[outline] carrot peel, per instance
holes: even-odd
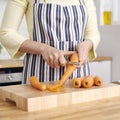
[[[42,91],[45,90],[46,90],[46,85],[40,82],[39,81],[36,76],[31,76],[30,78],[30,82],[31,86],[37,89]]]

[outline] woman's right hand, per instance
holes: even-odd
[[[66,65],[66,61],[65,56],[69,56],[73,54],[75,51],[62,51],[48,45],[44,44],[43,43],[43,47],[42,45],[43,49],[41,53],[43,58],[47,63],[49,65],[54,68],[57,68],[61,66],[65,66]]]
[[[43,43],[39,43],[34,41],[29,40],[25,40],[21,45],[19,51],[24,53],[24,52],[32,54],[41,54],[43,58],[47,63],[49,65],[54,68],[56,68],[61,66],[65,66],[66,64],[66,60],[64,56],[68,56],[72,55],[75,51],[62,51],[48,45]]]

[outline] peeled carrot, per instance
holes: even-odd
[[[69,64],[71,65],[68,65],[66,70],[63,75],[60,81],[59,82],[59,83],[52,85],[48,85],[47,84],[46,89],[50,91],[57,92],[65,91],[64,83],[65,83],[67,79],[68,81],[68,79],[76,68],[78,67],[75,65]],[[78,62],[78,55],[79,54],[75,53],[71,56],[70,61],[71,62]]]
[[[97,76],[95,76],[94,79],[94,85],[98,86],[102,86],[103,84],[103,79],[101,77]]]
[[[72,75],[73,71],[77,68],[77,66],[72,64],[69,64],[66,69],[66,70],[63,75],[60,81],[59,80],[60,85],[62,85],[67,81],[65,80],[69,80],[67,79]],[[79,62],[78,55],[79,54],[75,53],[71,56],[70,61],[71,62]]]
[[[76,88],[80,88],[81,86],[81,82],[83,78],[82,77],[80,78],[76,78],[72,79],[72,87]]]
[[[94,82],[93,77],[90,75],[89,75],[85,77],[84,78],[81,83],[82,85],[82,87],[87,88],[91,88],[93,86]]]
[[[45,90],[46,90],[46,85],[40,82],[39,81],[36,76],[31,76],[30,78],[30,82],[31,86],[37,89],[42,91]]]

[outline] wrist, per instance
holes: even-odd
[[[85,40],[83,43],[87,50],[90,51],[91,50],[93,46],[93,42],[90,40]]]
[[[43,43],[39,43],[39,54],[42,54],[44,52],[45,48],[45,44]]]

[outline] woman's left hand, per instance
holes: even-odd
[[[80,67],[81,65],[85,65],[87,63],[88,59],[88,55],[90,50],[92,49],[93,45],[92,41],[90,40],[85,40],[84,42],[80,43],[76,46],[76,50],[77,50],[79,58],[79,63],[81,63],[77,66]]]

